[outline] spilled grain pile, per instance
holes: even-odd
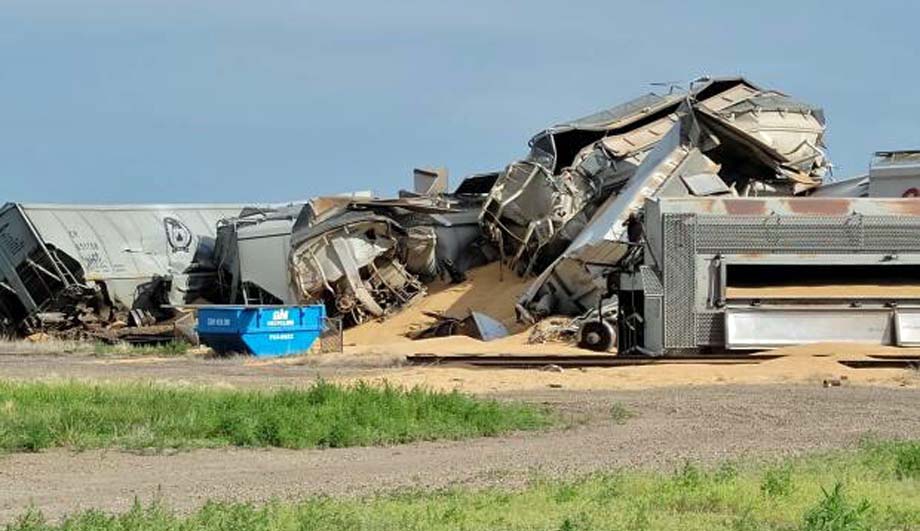
[[[584,352],[564,344],[529,345],[527,327],[517,322],[514,307],[520,295],[532,279],[521,278],[506,268],[503,272],[497,262],[468,271],[467,280],[458,284],[437,283],[429,286],[429,294],[411,306],[381,321],[368,322],[345,331],[344,337],[346,352],[356,354],[369,353],[396,353],[400,354],[423,353],[447,354],[452,353],[513,353]],[[436,320],[429,314],[439,314],[460,319],[466,317],[471,310],[484,313],[502,322],[512,335],[502,339],[486,342],[463,336],[456,336],[414,341],[408,338],[406,334],[433,324]]]

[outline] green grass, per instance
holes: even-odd
[[[634,417],[634,413],[621,403],[615,402],[610,407],[610,416],[616,423],[621,424]]]
[[[136,345],[122,342],[113,344],[105,343],[100,341],[93,343],[93,353],[97,355],[148,355],[171,356],[179,356],[187,354],[192,347],[188,342],[180,340],[174,340],[161,344],[141,345]]]
[[[457,488],[432,492],[414,491],[356,499],[317,498],[298,503],[275,502],[265,505],[212,503],[190,516],[177,516],[161,504],[137,505],[126,513],[114,516],[92,511],[70,517],[57,525],[48,525],[38,511],[29,511],[6,531],[66,530],[71,531],[108,530],[116,531],[155,530],[211,531],[236,530],[558,530],[575,531],[579,530],[820,531],[896,531],[920,529],[920,479],[899,475],[899,455],[911,455],[920,449],[920,443],[868,443],[856,452],[838,453],[768,464],[732,462],[706,468],[687,462],[670,474],[645,471],[626,471],[597,474],[569,481],[545,479],[535,480],[519,490]],[[779,491],[771,490],[776,477],[781,477]]]
[[[346,387],[320,382],[305,390],[249,391],[157,386],[148,384],[27,383],[0,381],[0,451],[38,451],[50,447],[155,449],[229,446],[297,448],[392,444],[421,440],[450,439],[495,435],[509,431],[542,428],[553,422],[548,413],[534,406],[477,399],[468,395],[391,387],[375,387],[361,383]]]

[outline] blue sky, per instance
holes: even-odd
[[[653,89],[650,82],[692,79],[701,74],[738,74],[824,107],[829,120],[827,141],[838,177],[863,172],[873,150],[920,147],[920,67],[920,6],[910,1],[766,2],[523,2],[346,2],[198,0],[3,0],[0,9],[0,200],[74,202],[263,202],[366,189],[387,195],[410,185],[411,168],[423,165],[447,165],[454,183],[467,173],[498,169],[525,152],[528,137],[547,125],[596,111]]]

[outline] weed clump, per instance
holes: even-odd
[[[898,479],[920,479],[920,443],[908,444],[901,445],[896,449],[895,468],[895,474]]]
[[[900,480],[920,480],[920,442],[912,441],[878,441],[869,439],[862,441],[860,446],[864,463],[869,467],[879,473],[891,475]]]
[[[794,491],[794,486],[792,476],[792,469],[788,466],[783,466],[769,469],[764,473],[760,486],[761,492],[766,496],[772,498],[778,498],[790,495]]]
[[[845,497],[842,484],[838,482],[830,492],[822,488],[823,497],[816,506],[807,511],[804,517],[803,531],[868,531],[870,527],[867,520],[872,505],[865,499],[855,505]]]
[[[610,405],[610,414],[611,418],[615,423],[622,424],[635,416],[635,413],[622,404],[617,402]]]
[[[703,483],[705,479],[705,472],[692,462],[687,460],[680,469],[675,472],[674,479],[674,483],[680,488],[688,490],[694,490],[699,488]]]

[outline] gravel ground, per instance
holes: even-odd
[[[501,397],[545,403],[577,422],[571,428],[472,441],[427,443],[390,447],[298,451],[278,450],[199,450],[166,455],[140,455],[114,451],[71,452],[62,450],[0,457],[0,522],[9,521],[31,504],[53,517],[91,507],[112,511],[125,510],[136,497],[146,502],[157,497],[181,511],[193,510],[208,499],[258,501],[301,498],[315,494],[358,495],[405,487],[441,487],[451,485],[514,486],[534,475],[567,475],[623,467],[669,469],[689,458],[709,462],[745,456],[763,458],[851,446],[866,434],[886,438],[920,438],[920,390],[848,386],[833,388],[799,385],[722,386],[676,387],[639,391],[582,393],[559,389]],[[611,418],[611,407],[620,402],[636,415],[620,424]]]
[[[384,369],[378,366],[366,367],[345,362],[327,366],[317,367],[311,358],[296,358],[291,361],[265,360],[244,357],[210,358],[199,356],[158,357],[152,356],[102,356],[75,354],[60,355],[48,354],[0,354],[0,378],[29,380],[63,378],[122,381],[162,381],[176,383],[208,385],[229,385],[235,387],[273,387],[307,385],[320,376],[327,378],[344,377],[358,377],[365,373],[377,375]]]

